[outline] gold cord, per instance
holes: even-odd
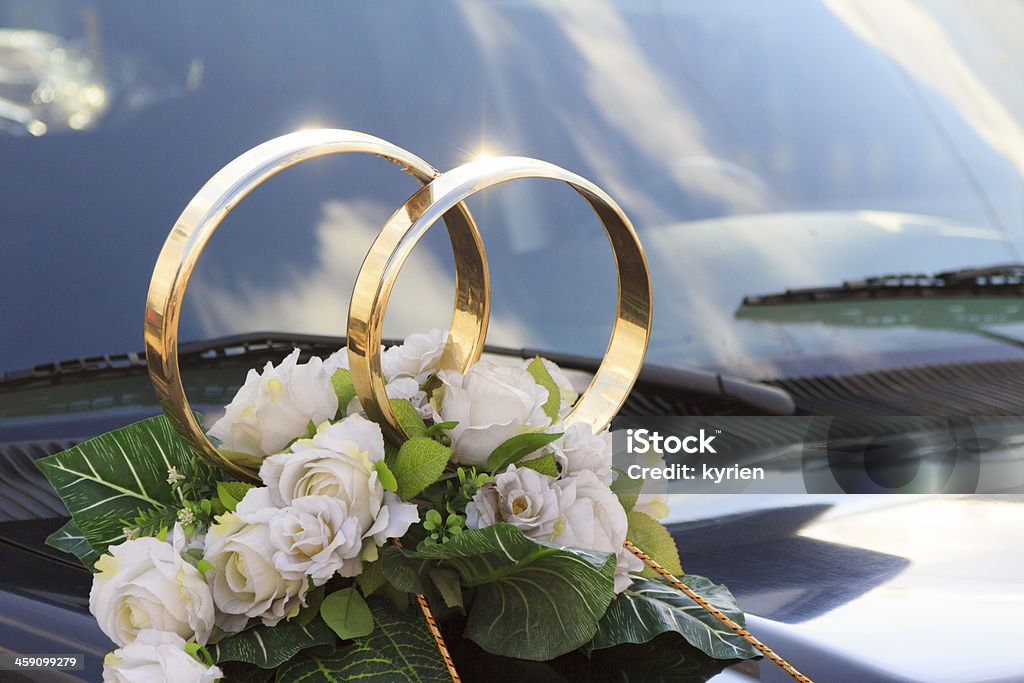
[[[803,674],[787,661],[737,623],[731,619],[658,564],[654,559],[639,549],[627,539],[623,544],[628,550],[684,594],[763,654],[767,658],[781,668],[795,680],[801,683],[814,683],[809,677]]]
[[[458,673],[453,660],[447,648],[444,638],[434,617],[431,609],[425,596],[421,594],[416,594],[416,597],[429,629],[433,637],[446,666],[453,683],[461,683],[461,678]],[[395,546],[401,549],[402,545],[399,539],[396,538],[391,540]]]

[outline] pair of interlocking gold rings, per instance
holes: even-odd
[[[618,306],[608,350],[589,387],[566,418],[564,423],[584,422],[597,432],[606,426],[624,402],[641,369],[649,338],[652,312],[651,285],[646,258],[632,224],[615,201],[593,183],[554,164],[523,157],[495,157],[474,161],[443,173],[411,153],[378,137],[347,130],[322,129],[296,132],[269,141],[246,152],[216,173],[195,195],[173,227],[158,258],[148,292],[145,326],[145,347],[150,376],[163,409],[182,435],[207,459],[243,479],[256,480],[256,471],[232,459],[209,441],[191,409],[182,384],[177,354],[179,316],[186,286],[204,246],[228,213],[253,189],[278,172],[313,157],[350,152],[367,153],[386,158],[414,176],[423,185],[384,224],[364,259],[351,296],[346,338],[351,372],[356,392],[368,417],[379,423],[388,439],[399,442],[406,437],[387,399],[381,368],[380,348],[385,309],[402,266],[423,234],[441,217],[445,221],[454,254],[456,275],[455,302],[447,344],[439,366],[464,372],[478,360],[484,345],[489,317],[489,276],[483,241],[464,199],[486,188],[515,179],[540,178],[559,180],[570,185],[591,205],[604,226],[612,246],[618,277]]]
[[[324,129],[297,132],[268,141],[239,156],[213,176],[192,199],[171,230],[156,263],[147,298],[145,344],[150,377],[165,413],[186,440],[208,460],[241,478],[257,481],[257,471],[233,460],[210,442],[192,411],[183,388],[177,354],[180,309],[188,280],[206,243],[229,212],[253,189],[280,171],[314,157],[351,152],[374,154],[400,166],[423,185],[384,224],[367,254],[356,279],[350,302],[346,343],[355,390],[368,417],[379,423],[386,437],[399,441],[407,437],[388,403],[381,367],[380,349],[385,309],[401,268],[420,238],[440,217],[445,220],[454,254],[456,289],[454,310],[440,367],[465,371],[481,356],[489,318],[489,274],[482,238],[464,200],[482,190],[514,179],[539,178],[564,181],[589,203],[607,231],[616,265],[618,288],[616,317],[607,351],[590,385],[563,422],[585,422],[596,432],[607,426],[629,394],[643,363],[651,329],[652,301],[650,277],[644,252],[632,224],[617,203],[595,184],[554,164],[523,157],[496,157],[474,161],[443,173],[409,152],[382,139],[355,131]],[[625,547],[801,683],[814,683],[739,625],[657,564],[654,560],[626,540]],[[453,681],[461,680],[424,596],[416,596]]]

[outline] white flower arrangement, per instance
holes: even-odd
[[[756,656],[740,638],[710,621],[682,628],[687,603],[668,600],[624,543],[634,539],[670,571],[681,573],[677,551],[667,531],[646,512],[662,512],[665,504],[649,494],[618,488],[610,432],[562,422],[579,396],[564,373],[552,362],[536,358],[515,366],[478,362],[463,373],[438,369],[447,334],[432,330],[383,351],[382,362],[389,395],[410,439],[388,444],[379,425],[365,417],[352,389],[345,351],[301,362],[299,349],[277,364],[252,372],[209,433],[226,450],[258,464],[259,483],[244,483],[205,465],[160,417],[137,423],[40,462],[68,504],[86,547],[78,555],[95,573],[89,608],[117,648],[105,660],[104,681],[211,681],[243,669],[276,672],[276,681],[300,680],[312,670],[372,671],[359,653],[389,659],[373,635],[411,617],[393,610],[417,592],[488,653],[542,661],[576,651],[604,657],[616,647],[673,632],[688,655],[710,661]],[[149,478],[138,483],[153,504],[143,506],[141,494],[126,503],[99,486],[84,493],[65,474],[85,462],[122,491],[126,485],[117,449]],[[444,671],[435,651],[404,673],[429,679]],[[718,607],[742,619],[726,589],[710,584]],[[715,631],[715,638],[698,638],[691,629]],[[392,656],[396,672],[412,665]],[[641,623],[637,614],[661,614]],[[413,639],[400,647],[423,647]]]

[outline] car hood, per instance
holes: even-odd
[[[682,496],[674,500],[672,526],[686,570],[729,585],[750,617],[751,630],[816,681],[914,681],[970,683],[976,681],[1021,681],[1024,674],[1024,651],[1019,646],[1019,618],[1024,605],[1024,496],[735,496]],[[764,660],[759,665],[761,681],[789,680],[787,676]]]
[[[806,287],[837,285],[843,281],[895,273],[927,273],[1020,260],[1012,241],[1001,231],[978,228],[938,217],[876,211],[753,214],[646,228],[643,238],[654,282],[655,320],[649,360],[666,365],[701,365],[758,378],[865,371],[912,364],[1016,358],[1023,352],[1016,344],[1024,339],[1024,309],[1009,297],[995,302],[979,299],[943,300],[940,311],[923,316],[915,312],[921,302],[887,300],[884,310],[874,311],[876,304],[858,302],[853,317],[848,304],[825,304],[810,312],[796,304],[755,311],[742,307],[743,297]]]

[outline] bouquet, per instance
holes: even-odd
[[[320,130],[297,133],[262,144],[226,166],[203,187],[176,224],[158,260],[147,301],[146,334],[148,368],[165,414],[114,430],[38,462],[72,517],[47,543],[73,554],[95,575],[88,605],[115,648],[104,660],[105,681],[459,681],[459,665],[482,661],[530,680],[547,671],[567,679],[705,680],[733,662],[765,655],[785,668],[789,665],[743,630],[743,616],[729,590],[702,577],[684,574],[675,542],[658,519],[668,512],[664,501],[614,469],[608,422],[627,395],[642,364],[650,329],[651,297],[646,261],[631,224],[611,198],[583,178],[545,162],[515,157],[480,160],[441,174],[417,157],[378,138],[350,131]],[[400,164],[424,185],[383,227],[355,282],[346,347],[325,358],[303,357],[297,349],[278,364],[252,370],[220,418],[205,431],[183,395],[176,355],[177,318],[184,287],[199,252],[224,215],[255,185],[283,168],[322,153],[370,152]],[[619,306],[608,355],[582,395],[558,365],[539,357],[505,364],[479,360],[489,308],[487,266],[478,232],[461,199],[480,189],[521,176],[552,178],[571,184],[596,210],[611,239],[619,275]],[[456,311],[450,330],[412,335],[391,349],[380,346],[380,327],[391,286],[412,243],[443,214],[457,255]]]

